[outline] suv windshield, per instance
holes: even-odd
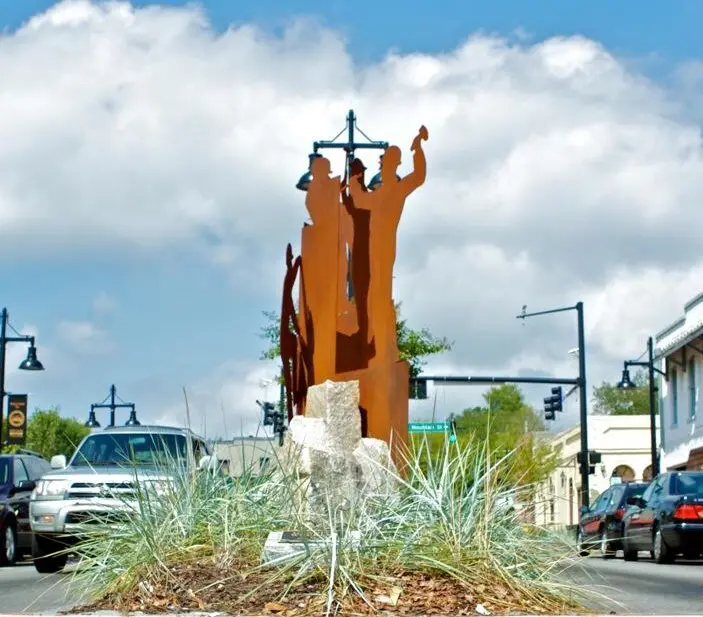
[[[7,458],[0,458],[0,485],[7,484],[9,483],[10,473],[10,465],[11,459]]]
[[[71,466],[129,466],[133,465],[148,466],[171,465],[176,462],[182,463],[186,460],[187,444],[184,435],[168,434],[134,433],[111,434],[107,433],[98,433],[88,437],[81,446],[72,459]]]
[[[676,495],[690,495],[703,496],[703,473],[676,473],[671,479],[671,494]]]

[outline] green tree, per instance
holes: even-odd
[[[631,379],[638,388],[628,389],[618,389],[616,385],[605,382],[593,389],[593,408],[596,413],[608,415],[646,415],[650,414],[649,405],[649,380],[646,371],[637,371]]]
[[[38,409],[29,417],[27,428],[27,439],[24,448],[34,451],[48,459],[55,455],[62,454],[70,458],[80,441],[91,431],[75,418],[66,418],[61,416],[58,407],[44,410]],[[19,447],[8,447],[6,451],[16,451]],[[3,434],[7,435],[5,427]]]
[[[396,329],[398,346],[400,358],[408,361],[410,368],[410,377],[417,377],[421,372],[422,368],[426,363],[425,359],[429,356],[450,351],[454,343],[445,338],[437,338],[427,329],[414,330],[409,327],[406,320],[400,318],[400,303],[396,303]],[[280,357],[280,318],[277,312],[270,311],[263,311],[267,321],[260,331],[260,337],[269,342],[269,347],[262,352],[261,359],[275,360]]]
[[[458,436],[487,443],[492,459],[497,461],[513,453],[500,467],[498,473],[503,481],[510,486],[529,485],[545,480],[556,468],[559,460],[559,453],[549,444],[535,438],[534,434],[545,430],[543,422],[535,409],[526,403],[522,392],[516,385],[506,384],[491,389],[484,395],[485,405],[464,410],[461,414],[455,417]]]

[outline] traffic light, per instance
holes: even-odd
[[[589,475],[595,474],[595,465],[601,463],[602,459],[602,454],[599,452],[593,450],[589,450],[588,455],[588,471]],[[583,459],[580,451],[577,454],[577,461],[579,465],[583,465]]]
[[[427,391],[427,380],[420,378],[411,378],[410,381],[409,394],[409,398],[415,400],[424,400],[428,398]]]
[[[456,421],[454,418],[451,418],[449,422],[450,423],[450,427],[449,442],[453,444],[457,442]]]
[[[562,411],[562,389],[560,386],[551,388],[552,395],[548,397],[544,398],[544,404],[545,420],[555,420],[557,410],[558,411]]]
[[[263,414],[263,426],[270,426],[274,425],[275,407],[274,403],[268,402],[263,402],[256,400],[257,404],[259,405],[262,410]]]

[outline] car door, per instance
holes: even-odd
[[[634,506],[632,512],[629,516],[628,527],[628,539],[631,545],[643,550],[650,550],[652,547],[652,529],[655,517],[656,508],[659,503],[666,475],[660,475],[647,489],[642,497],[642,504],[639,506]]]
[[[620,531],[620,521],[616,517],[616,512],[618,509],[622,500],[622,497],[625,491],[625,485],[613,485],[610,490],[610,495],[603,514],[604,523],[609,532],[610,537],[613,537],[613,533],[617,533],[618,536]]]
[[[582,526],[584,536],[590,540],[596,538],[599,534],[600,523],[603,517],[609,501],[611,493],[610,487],[598,497],[589,511],[584,516]]]
[[[34,487],[30,483],[30,477],[25,465],[20,457],[17,456],[13,458],[13,493],[10,499],[10,503],[16,514],[18,526],[18,543],[22,546],[27,546],[31,540],[31,531],[29,521],[29,503],[31,492]]]

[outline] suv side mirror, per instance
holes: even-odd
[[[579,509],[580,514],[583,515],[589,512],[590,510],[588,506],[584,505],[582,505]]]
[[[29,480],[22,480],[17,483],[16,487],[16,492],[25,492],[34,490],[36,485],[35,481]]]
[[[65,469],[67,465],[66,455],[56,455],[51,458],[50,465],[52,469],[58,470]]]
[[[219,464],[218,466],[219,461],[217,457],[213,455],[204,455],[199,459],[198,466],[199,470],[208,470],[214,473],[218,470]]]

